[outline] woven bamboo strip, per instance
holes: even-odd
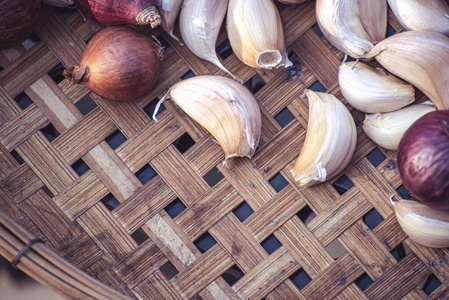
[[[109,118],[98,108],[96,108],[85,117],[81,119],[62,134],[56,138],[53,144],[58,152],[62,154],[68,163],[72,164],[92,149],[116,130]]]
[[[404,295],[428,276],[430,272],[420,260],[413,254],[410,254],[397,264],[386,272],[364,291],[369,298],[399,298]],[[396,276],[393,274],[401,274],[400,276]],[[394,278],[394,281],[390,279]]]
[[[232,215],[225,217],[210,230],[211,234],[218,240],[222,248],[232,255],[239,268],[241,268],[243,272],[248,272],[263,261],[268,256],[260,244],[253,238],[248,230],[240,225],[236,217]]]
[[[72,221],[77,218],[87,210],[98,202],[110,192],[106,187],[93,172],[89,170],[71,184],[66,186],[67,187],[52,199],[64,212]]]
[[[5,147],[9,151],[11,151],[21,144],[21,143],[34,134],[39,130],[44,127],[49,123],[42,112],[34,105],[32,105],[25,110],[7,123],[2,126],[2,130],[3,134],[0,141]]]
[[[18,204],[24,201],[30,196],[39,190],[44,187],[44,183],[39,179],[30,167],[26,164],[22,164],[22,165],[18,167],[11,173],[7,176],[3,177],[0,181],[0,185],[2,188],[15,203]]]
[[[73,223],[69,221],[67,217],[58,210],[56,206],[48,196],[41,189],[25,201],[21,203],[20,207],[42,231],[56,249],[58,249],[62,247],[80,233]],[[58,223],[58,227],[54,225]]]

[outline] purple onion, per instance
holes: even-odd
[[[397,160],[400,177],[406,190],[415,198],[424,204],[436,209],[449,210],[449,110],[441,110],[430,112],[419,119],[405,132],[399,144],[397,154]]]

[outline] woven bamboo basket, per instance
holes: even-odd
[[[260,105],[263,123],[260,145],[252,159],[231,159],[223,166],[224,154],[209,134],[168,100],[156,123],[151,117],[155,104],[175,82],[190,76],[204,74],[226,75],[216,67],[199,59],[160,29],[138,28],[148,35],[157,37],[165,47],[165,56],[157,82],[152,90],[135,102],[121,103],[105,100],[84,87],[67,83],[61,76],[62,70],[79,62],[87,42],[101,27],[93,21],[86,21],[77,11],[44,6],[39,23],[30,39],[21,46],[0,52],[0,254],[34,278],[67,298],[90,299],[383,299],[449,299],[449,250],[425,248],[411,241],[400,228],[389,200],[391,195],[405,196],[396,166],[395,153],[376,146],[361,130],[364,114],[347,105],[357,123],[358,139],[356,151],[348,167],[334,180],[309,188],[299,188],[289,172],[303,145],[308,120],[308,103],[300,96],[306,88],[332,93],[342,100],[336,76],[343,55],[324,38],[316,24],[313,0],[294,6],[277,4],[281,14],[290,58],[297,63],[292,69],[258,70],[243,65],[227,46],[226,30],[223,26],[218,43],[219,52],[226,68],[243,80],[255,95]],[[389,34],[403,30],[389,11]],[[418,92],[418,102],[424,98]]]

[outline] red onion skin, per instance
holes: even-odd
[[[308,0],[277,0],[280,2],[286,4],[292,4],[290,5],[302,3]]]
[[[86,18],[93,20],[103,25],[116,25],[131,24],[140,25],[136,19],[136,16],[143,10],[151,6],[160,6],[163,0],[74,0],[75,5]]]
[[[399,144],[397,154],[397,160],[399,172],[405,188],[414,198],[434,209],[449,210],[449,110],[440,110],[426,114],[414,123],[404,134]]]
[[[96,93],[101,96],[112,100],[121,101],[128,101],[135,100],[151,89],[157,77],[162,58],[162,48],[156,43],[140,32],[130,27],[124,26],[112,26],[103,29],[94,36],[89,42],[85,49],[79,66],[72,67],[64,71],[63,74],[71,84],[83,84]]]
[[[33,31],[39,15],[41,5],[39,0],[0,0],[0,49],[8,49],[18,45],[29,37]]]

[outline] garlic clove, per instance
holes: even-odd
[[[229,75],[234,79],[242,83],[240,79],[235,76],[223,66],[216,53],[216,44],[221,26],[227,10],[228,0],[184,0],[182,8],[179,16],[180,22],[180,28],[182,37],[187,47],[198,57],[214,64]]]
[[[345,106],[333,94],[315,92],[311,90],[306,90],[305,95],[307,96],[309,104],[309,118],[307,131],[305,141],[300,154],[291,172],[296,181],[302,186],[310,186],[325,181],[334,177],[340,173],[347,165],[351,159],[356,147],[357,134],[354,120],[351,114]]]
[[[407,129],[417,120],[429,112],[436,110],[435,106],[430,100],[422,103],[410,105],[396,111],[384,113],[367,114],[363,123],[363,130],[368,137],[380,146],[390,150],[397,150],[400,140]]]
[[[434,31],[445,35],[449,35],[449,4],[444,0],[428,0],[424,1],[420,0],[388,0],[389,5],[399,23],[407,30],[421,30]]]
[[[230,0],[227,15],[227,31],[229,40],[234,53],[245,64],[254,68],[265,68],[269,69],[282,66],[288,67],[292,65],[286,54],[283,29],[278,9],[271,0]]]
[[[398,222],[403,230],[411,239],[419,244],[429,247],[436,248],[444,248],[449,247],[449,211],[433,209],[417,201],[400,199],[399,201],[390,201],[393,204]]]
[[[428,31],[407,31],[395,34],[378,43],[370,52],[363,56],[365,58],[374,58],[386,69],[393,74],[408,82],[420,90],[433,101],[438,109],[449,109],[449,38],[439,33]]]
[[[343,62],[339,68],[338,79],[340,90],[345,99],[355,108],[363,112],[374,113],[395,111],[415,101],[413,86],[407,83],[390,74],[386,74],[384,70],[378,68],[374,68],[363,62]]]
[[[179,38],[174,35],[174,30],[175,24],[181,9],[184,0],[164,0],[159,8],[161,16],[161,27],[171,36],[177,41],[180,42]]]
[[[259,141],[261,130],[261,113],[257,102],[253,95],[246,87],[231,79],[219,76],[206,75],[189,78],[178,83],[171,88],[166,97],[170,98],[189,116],[209,131],[221,146],[225,153],[226,160],[233,157],[246,157],[251,158],[255,151]],[[165,96],[161,101],[165,101]],[[158,113],[156,109],[154,114]]]
[[[316,5],[316,17],[318,25],[325,36],[337,49],[355,58],[362,56],[372,49],[373,45],[386,37],[387,21],[387,5],[386,0],[317,0]]]

